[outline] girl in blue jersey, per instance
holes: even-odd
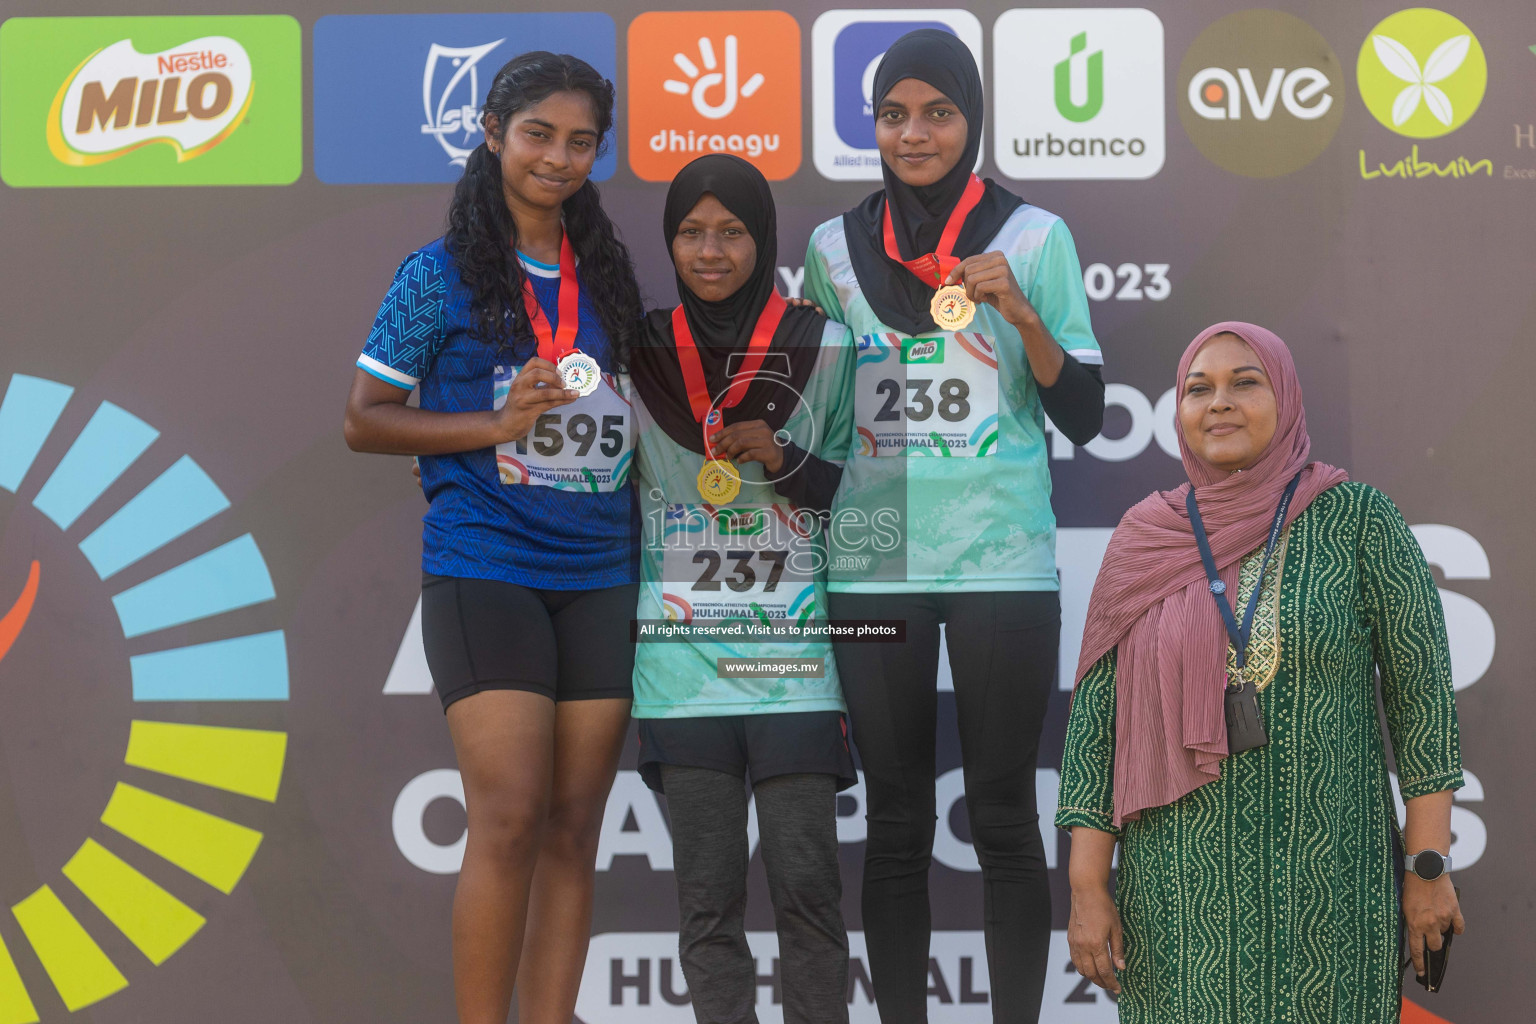
[[[429,510],[424,520],[422,619],[426,655],[445,711],[463,779],[469,831],[453,914],[455,990],[463,1024],[504,1023],[516,984],[520,1021],[546,1024],[571,1021],[589,938],[597,835],[629,719],[634,651],[627,634],[637,598],[633,501],[628,478],[634,424],[616,377],[643,312],[630,259],[587,178],[612,129],[614,87],[586,63],[566,55],[536,52],[517,57],[497,72],[481,116],[486,141],[471,154],[450,206],[447,235],[408,256],[397,271],[360,358],[347,408],[346,437],[353,450],[418,455]],[[419,409],[405,401],[419,388]]]
[[[946,630],[971,832],[983,878],[993,1020],[1032,1023],[1039,1015],[1050,934],[1050,894],[1035,799],[1036,752],[1048,698],[1055,682],[1060,618],[1044,414],[1074,443],[1087,443],[1103,422],[1103,384],[1075,247],[1061,219],[974,175],[984,115],[982,82],[969,48],[947,32],[920,29],[893,43],[876,71],[872,98],[885,187],[846,214],[817,228],[806,259],[805,294],[854,333],[858,355],[853,384],[857,439],[835,502],[829,587],[833,619],[905,619],[905,643],[837,645],[838,667],[865,776],[868,826],[862,900],[863,920],[875,994],[884,1024],[926,1021],[930,918],[927,884],[936,824],[935,772],[936,680],[941,623]]]

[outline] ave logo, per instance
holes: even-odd
[[[287,184],[297,179],[302,168],[301,45],[299,23],[287,16],[212,16],[208,17],[12,18],[0,25],[0,177],[13,186]]]
[[[777,11],[719,12],[649,12],[638,16],[629,28],[629,154],[634,173],[645,181],[668,181],[688,162],[707,153],[731,153],[752,162],[768,179],[781,180],[793,174],[801,160],[799,26],[789,14]]]
[[[1291,173],[1311,163],[1331,143],[1344,111],[1344,74],[1336,56],[1321,35],[1303,20],[1279,11],[1255,9],[1229,15],[1208,26],[1191,45],[1180,66],[1180,118],[1192,141],[1208,159],[1228,170],[1249,177],[1274,177]]]

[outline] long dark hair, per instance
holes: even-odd
[[[476,333],[486,342],[501,345],[514,338],[531,340],[533,335],[522,296],[525,275],[516,257],[518,230],[505,201],[500,162],[483,141],[470,155],[449,207],[446,244],[463,280],[474,295]],[[644,313],[630,255],[601,205],[598,188],[589,180],[562,204],[565,228],[582,267],[581,280],[599,314],[617,365],[625,365],[630,342]],[[516,56],[496,73],[480,118],[487,137],[503,138],[514,113],[559,92],[581,92],[590,97],[598,123],[598,156],[606,150],[613,121],[615,87],[587,63],[574,56],[535,51]]]

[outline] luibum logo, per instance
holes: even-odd
[[[1357,62],[1357,80],[1364,103],[1376,120],[1395,133],[1413,139],[1431,139],[1449,134],[1464,125],[1477,111],[1487,86],[1487,65],[1482,47],[1467,25],[1451,15],[1431,8],[1415,8],[1394,13],[1374,27],[1362,45]],[[1421,159],[1418,144],[1412,145],[1408,155],[1388,164],[1377,160],[1371,168],[1364,148],[1358,152],[1361,178],[1463,178],[1479,174],[1492,175],[1492,160],[1455,156],[1446,161]]]
[[[1336,56],[1320,33],[1297,17],[1279,11],[1256,9],[1231,14],[1206,27],[1190,46],[1180,66],[1180,119],[1192,141],[1208,159],[1225,169],[1249,177],[1274,177],[1292,173],[1311,163],[1328,147],[1340,123],[1344,111],[1343,72]]]
[[[0,25],[0,175],[11,185],[278,184],[295,180],[301,168],[300,37],[297,22],[285,16],[264,17],[14,18]]]
[[[91,55],[64,81],[53,101],[47,120],[47,143],[54,156],[66,165],[85,166],[115,159],[138,148],[159,142],[172,146],[178,163],[193,159],[228,138],[246,116],[253,91],[250,58],[239,42],[226,36],[206,36],[161,53],[139,54],[131,40],[123,39]]]

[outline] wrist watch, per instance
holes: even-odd
[[[1424,881],[1434,881],[1451,870],[1452,862],[1450,855],[1444,855],[1432,849],[1427,849],[1417,854],[1411,854],[1404,857],[1405,870],[1412,872]]]

